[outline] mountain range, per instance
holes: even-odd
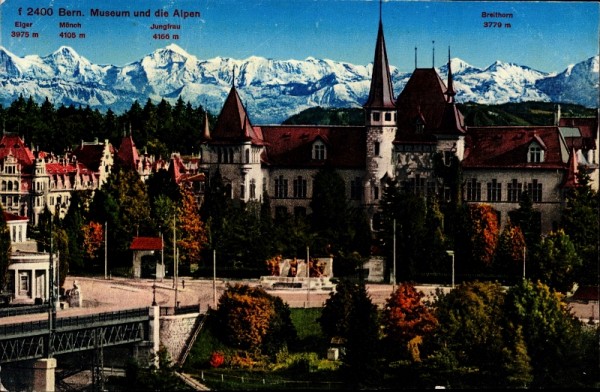
[[[104,111],[110,109],[117,114],[127,110],[136,99],[143,107],[148,98],[156,102],[165,99],[172,103],[181,98],[195,106],[202,105],[214,114],[218,114],[233,82],[248,111],[251,121],[256,124],[279,123],[294,114],[311,107],[357,107],[366,101],[369,91],[372,64],[360,65],[310,57],[304,60],[276,60],[253,56],[243,60],[219,57],[203,61],[172,43],[124,66],[94,64],[70,47],[64,45],[48,56],[30,55],[19,57],[0,46],[0,104],[6,107],[20,95],[42,102],[47,98],[55,105],[81,105]],[[599,57],[595,56],[571,66],[559,73],[545,73],[522,65],[497,61],[483,69],[475,67],[455,57],[450,61],[457,101],[496,104],[511,102],[536,101],[573,103],[594,108],[599,107]],[[395,94],[399,94],[412,74],[390,66]],[[448,69],[447,64],[437,69],[441,78],[446,81]]]

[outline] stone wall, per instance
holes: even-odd
[[[177,362],[184,350],[189,339],[194,331],[194,327],[198,318],[200,317],[200,313],[190,313],[190,314],[167,316],[160,316],[160,344],[165,347],[173,364]]]

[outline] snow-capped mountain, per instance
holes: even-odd
[[[128,109],[135,100],[143,105],[149,98],[157,102],[163,98],[173,103],[180,97],[195,106],[202,105],[217,115],[231,87],[234,82],[254,124],[278,123],[293,114],[314,106],[333,107],[356,107],[362,105],[368,96],[372,67],[309,57],[304,60],[275,60],[252,56],[243,60],[219,57],[206,60],[199,59],[174,44],[155,51],[134,62],[121,66],[93,64],[70,47],[64,46],[46,57],[35,55],[19,57],[0,47],[0,104],[7,106],[21,94],[41,102],[47,98],[56,105],[85,105],[104,111],[109,108],[118,113]],[[598,55],[571,67],[559,74],[547,74],[525,66],[497,61],[483,70],[457,58],[450,60],[458,102],[498,103],[528,101],[554,101],[577,103],[590,107],[598,107]],[[411,75],[391,66],[392,80],[397,96]],[[447,65],[437,69],[443,80],[447,79]]]

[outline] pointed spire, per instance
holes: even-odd
[[[235,65],[233,65],[232,76],[232,88],[236,87],[235,86]]]
[[[364,106],[366,108],[391,109],[395,108],[395,101],[393,93],[392,79],[390,74],[389,65],[383,30],[383,25],[380,11],[380,16],[378,32],[374,57],[371,83],[369,96]]]
[[[417,48],[415,45],[414,52],[414,68],[417,69]]]
[[[448,96],[447,101],[449,103],[454,103],[454,97],[456,93],[453,86],[453,79],[451,67],[451,63],[450,46],[448,48],[448,73],[447,90],[445,94]]]

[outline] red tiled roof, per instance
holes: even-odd
[[[162,239],[159,237],[135,237],[131,243],[130,250],[162,250],[163,246]]]
[[[46,163],[46,170],[49,175],[56,175],[61,174],[72,173],[77,171],[77,167],[74,165],[70,163],[66,164],[64,164],[57,162],[53,162],[49,163]]]
[[[566,169],[569,153],[557,127],[553,126],[527,127],[512,127],[469,127],[465,142],[465,157],[461,164],[466,168],[532,168],[555,169]],[[544,148],[544,161],[540,163],[531,163],[527,161],[529,146],[534,141],[542,141]]]
[[[317,140],[321,140],[327,145],[327,161],[339,168],[351,168],[364,169],[366,165],[366,153],[365,149],[366,139],[366,129],[361,126],[260,126],[267,148],[267,152],[262,159],[268,164],[290,167],[318,167],[324,165],[325,161],[312,160],[312,145]]]
[[[121,163],[127,167],[132,169],[136,169],[139,161],[139,155],[136,147],[131,135],[122,138],[120,146],[118,150],[117,156]]]
[[[597,286],[580,286],[576,291],[572,297],[573,300],[592,301],[599,301],[599,291]]]
[[[17,215],[9,212],[4,211],[3,213],[5,221],[7,222],[16,221],[27,221],[30,219],[29,218],[22,216]]]
[[[398,112],[398,140],[429,139],[415,132],[417,118],[424,122],[423,134],[464,134],[464,117],[452,102],[448,102],[447,88],[442,80],[433,68],[416,68],[396,101]]]
[[[35,159],[34,155],[29,148],[25,145],[23,141],[19,136],[11,134],[4,134],[0,142],[0,161],[10,155],[14,156],[21,165],[27,167],[32,165]]]
[[[219,116],[214,130],[211,136],[214,141],[218,143],[223,143],[245,141],[250,141],[254,144],[263,145],[263,138],[259,128],[254,128],[250,122],[249,118],[235,87],[232,87]]]
[[[73,152],[73,154],[79,162],[82,162],[85,166],[94,171],[98,171],[103,156],[104,148],[105,148],[104,144],[84,144],[78,146]],[[108,147],[113,154],[114,152],[112,145]]]

